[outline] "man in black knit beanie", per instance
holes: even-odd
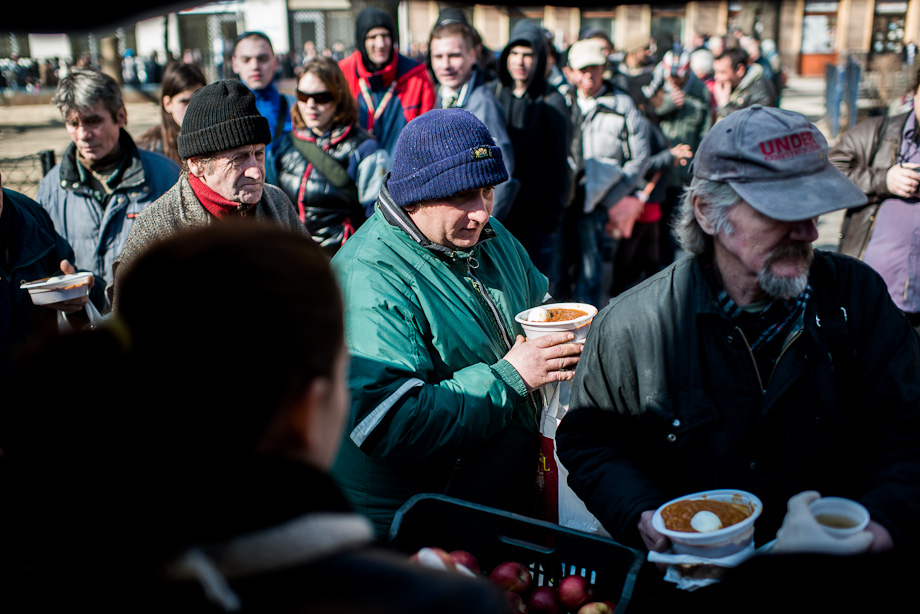
[[[257,219],[274,221],[297,232],[307,232],[289,199],[278,187],[265,184],[265,148],[272,141],[269,123],[258,111],[254,94],[243,84],[235,80],[221,80],[199,89],[191,98],[183,123],[183,129],[178,139],[179,154],[184,162],[179,181],[167,192],[138,216],[121,252],[113,264],[113,282],[107,289],[114,310],[117,302],[116,285],[126,269],[149,244],[167,237],[186,227],[204,226],[218,220],[239,219]]]

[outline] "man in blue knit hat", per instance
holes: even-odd
[[[369,518],[384,537],[398,508],[415,494],[435,492],[531,514],[538,454],[538,419],[541,407],[536,391],[542,384],[570,379],[581,350],[570,333],[557,333],[526,342],[514,315],[547,299],[547,279],[537,270],[522,247],[491,214],[494,201],[494,186],[509,179],[501,153],[484,124],[466,109],[434,109],[407,124],[396,143],[391,172],[379,196],[375,213],[332,259],[346,300],[346,342],[351,355],[349,383],[353,402],[346,437],[333,472],[352,504]]]

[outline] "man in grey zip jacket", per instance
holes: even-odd
[[[113,262],[122,249],[137,215],[175,184],[179,174],[178,164],[160,154],[138,149],[125,127],[128,119],[119,85],[109,76],[91,69],[74,68],[58,86],[53,101],[60,111],[72,140],[61,160],[40,182],[36,200],[49,214],[57,231],[73,248],[76,268],[90,271],[107,283],[111,283]]]
[[[650,524],[656,508],[675,497],[711,489],[741,489],[757,495],[764,504],[754,535],[758,545],[772,540],[781,525],[789,498],[806,490],[858,499],[873,517],[862,545],[878,551],[918,546],[920,508],[920,343],[885,292],[883,280],[871,269],[851,258],[812,250],[818,215],[866,203],[863,193],[827,161],[826,140],[804,116],[788,111],[757,106],[734,113],[714,126],[703,141],[693,162],[694,179],[682,204],[677,233],[683,248],[693,254],[612,301],[595,319],[574,382],[570,409],[557,432],[558,455],[569,472],[569,484],[615,539],[661,553],[669,549],[669,541]]]
[[[649,165],[650,147],[643,118],[630,96],[601,78],[607,60],[597,39],[577,41],[569,50],[568,61],[576,83],[577,97],[572,109],[575,116],[570,164],[574,173],[575,196],[565,215],[560,235],[553,295],[562,300],[571,299],[599,305],[601,298],[604,228],[611,210],[623,197],[632,194],[638,187]]]
[[[533,392],[545,383],[570,379],[572,373],[560,370],[576,363],[580,350],[567,332],[525,341],[515,315],[546,300],[547,281],[527,256],[522,246],[492,217],[493,186],[508,179],[501,152],[480,120],[464,109],[434,109],[407,124],[396,143],[392,171],[378,201],[377,210],[332,259],[345,299],[346,341],[351,357],[349,380],[352,402],[345,438],[332,472],[353,506],[372,521],[380,537],[385,537],[396,511],[415,494],[441,493],[531,515],[535,514],[534,483],[537,460],[539,402]]]

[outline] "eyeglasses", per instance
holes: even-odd
[[[328,91],[316,92],[304,92],[297,89],[297,97],[299,101],[305,103],[312,99],[314,100],[316,104],[321,105],[328,104],[332,102],[334,98],[332,93]]]

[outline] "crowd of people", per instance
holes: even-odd
[[[207,83],[193,63],[169,65],[161,94],[162,125],[134,140],[118,82],[93,68],[74,68],[60,81],[53,100],[73,142],[31,199],[3,189],[0,210],[0,381],[10,393],[0,412],[0,473],[9,494],[0,519],[3,602],[28,596],[38,608],[91,600],[97,609],[193,608],[326,611],[501,612],[507,606],[499,590],[481,581],[419,569],[383,547],[397,512],[414,494],[435,493],[539,517],[537,479],[543,387],[569,381],[572,401],[555,440],[572,489],[616,541],[653,552],[667,552],[670,543],[650,522],[656,507],[688,492],[730,487],[751,491],[763,500],[757,545],[775,540],[786,566],[828,552],[801,531],[803,508],[818,492],[860,500],[873,517],[861,538],[846,543],[855,570],[901,568],[892,554],[913,552],[920,535],[920,357],[911,269],[879,273],[849,256],[813,251],[818,216],[840,209],[879,217],[876,235],[857,237],[868,262],[908,216],[920,186],[915,113],[859,127],[833,151],[805,116],[777,108],[783,77],[754,37],[724,37],[694,49],[664,48],[639,35],[616,47],[603,33],[587,29],[562,53],[535,22],[519,21],[502,51],[489,50],[459,10],[439,14],[421,62],[399,53],[397,29],[387,12],[368,7],[356,18],[356,50],[338,61],[313,53],[301,66],[293,99],[277,87],[278,59],[266,34],[245,31],[233,49],[234,78]],[[540,305],[572,299],[600,308],[584,345],[570,331],[526,339],[515,315]],[[34,306],[20,282],[79,270],[93,273],[87,296],[46,306]],[[63,375],[91,402],[63,402],[46,383]],[[722,591],[693,597],[718,600],[747,589],[744,565]],[[656,586],[643,605],[660,608],[665,588]],[[883,225],[878,203],[898,212]],[[905,303],[889,289],[904,279]]]

